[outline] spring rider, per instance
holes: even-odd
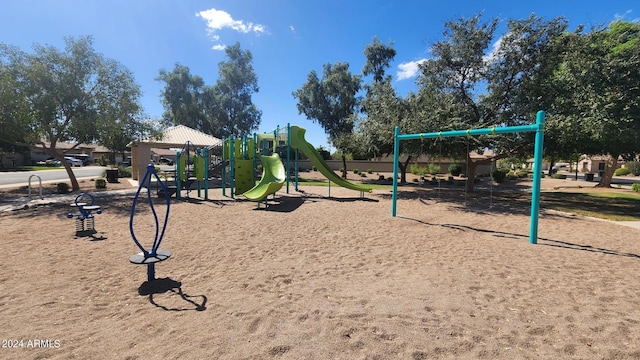
[[[67,214],[67,218],[76,218],[75,226],[76,230],[76,236],[89,236],[96,233],[95,226],[95,219],[94,214],[102,214],[101,206],[94,205],[95,200],[94,196],[88,193],[82,193],[76,197],[74,203],[69,205],[76,208],[80,212],[76,214],[70,213]]]

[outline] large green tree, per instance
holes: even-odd
[[[165,124],[172,125],[182,124],[217,137],[239,136],[251,133],[257,129],[261,120],[262,113],[252,101],[252,95],[259,91],[257,76],[252,66],[253,56],[249,50],[242,50],[239,43],[225,48],[225,54],[229,59],[218,64],[218,78],[215,84],[211,86],[206,85],[202,77],[191,74],[187,66],[176,64],[171,72],[161,69],[157,80],[165,83],[161,96],[165,111],[163,117]]]
[[[191,74],[189,68],[176,62],[172,71],[161,69],[156,80],[164,82],[164,86],[161,96],[164,108],[163,121],[165,125],[184,125],[197,130],[210,134],[212,133],[212,123],[205,117],[203,108],[207,90],[203,80],[200,76]]]
[[[498,18],[484,24],[481,19],[481,13],[473,17],[445,23],[444,40],[435,43],[431,48],[432,57],[421,64],[421,72],[418,83],[421,91],[436,91],[454,100],[451,117],[458,129],[467,129],[497,126],[512,126],[532,123],[535,118],[535,110],[545,105],[536,99],[529,102],[521,101],[520,97],[535,89],[535,85],[547,76],[550,66],[548,62],[556,38],[563,34],[567,22],[560,17],[547,22],[533,15],[524,20],[510,20],[507,25],[507,31],[499,40],[495,38],[495,31],[498,25]],[[470,141],[469,150],[480,152],[491,148],[498,155],[484,161],[473,161],[466,149],[464,155],[467,159],[467,191],[473,191],[476,165],[532,150],[533,137],[526,134],[509,134],[500,136],[481,136],[461,141]],[[493,40],[497,46],[490,49]],[[458,145],[459,150],[466,148]],[[433,127],[426,124],[425,128]]]
[[[336,64],[324,64],[321,80],[313,69],[309,74],[306,81],[301,88],[293,92],[293,96],[299,100],[297,106],[299,114],[304,114],[309,119],[320,124],[328,135],[331,142],[342,154],[343,166],[342,178],[347,178],[346,156],[353,141],[353,132],[357,118],[356,114],[358,103],[356,95],[360,89],[361,77],[350,73],[348,63],[337,62]]]
[[[35,45],[33,53],[27,53],[17,48],[0,44],[0,96],[11,99],[11,105],[0,112],[0,124],[5,130],[9,125],[16,128],[12,130],[22,144],[40,144],[45,151],[63,163],[71,181],[73,190],[78,190],[79,186],[75,175],[57,147],[60,142],[67,141],[74,142],[76,146],[82,143],[101,143],[102,139],[100,130],[105,124],[115,122],[134,123],[140,110],[138,101],[140,94],[139,88],[129,70],[116,61],[94,52],[92,37],[82,37],[77,39],[66,38],[64,52],[51,46]],[[14,95],[6,95],[13,91]]]
[[[229,60],[218,63],[219,77],[213,89],[213,93],[210,99],[210,105],[209,112],[214,116],[213,120],[214,124],[213,134],[218,137],[234,135],[238,136],[251,133],[260,126],[262,112],[252,103],[252,94],[259,91],[257,76],[254,71],[252,63],[253,57],[249,50],[242,50],[239,43],[237,43],[224,49]]]
[[[603,155],[608,157],[604,175],[600,180],[599,186],[609,187],[619,158],[631,160],[638,156],[640,139],[640,87],[638,83],[640,76],[640,23],[617,20],[605,28],[597,28],[585,34],[581,29],[564,37],[559,45],[563,50],[560,63],[555,74],[555,87],[563,89],[563,93],[554,98],[554,116],[548,125],[558,133],[571,133],[579,140],[574,142],[578,152],[589,155]]]

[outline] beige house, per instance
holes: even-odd
[[[183,148],[188,141],[195,148],[203,148],[221,144],[222,140],[183,125],[178,125],[165,129],[162,134],[162,140],[144,139],[139,141],[135,141],[129,144],[131,148],[132,172],[132,180],[140,180],[144,176],[148,164],[158,160],[162,157],[174,159],[176,152]]]
[[[118,152],[115,153],[102,145],[92,144],[80,144],[74,148],[75,143],[59,142],[56,145],[57,151],[65,155],[65,156],[77,154],[87,155],[94,161],[102,157],[116,163],[120,163],[125,159],[122,159],[122,154]],[[46,160],[52,156],[45,151],[41,144],[37,144],[30,147],[30,152],[29,156],[32,164]],[[50,146],[50,143],[45,143],[46,147]],[[129,153],[125,151],[125,157],[129,155]]]

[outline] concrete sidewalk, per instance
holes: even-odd
[[[79,195],[78,193],[68,194],[64,194],[48,195],[42,198],[41,199],[36,192],[32,197],[24,197],[10,201],[0,203],[0,213],[4,212],[30,208],[30,207],[49,204],[65,203],[72,204]],[[117,190],[90,193],[96,198],[106,198],[112,196],[133,195],[137,192],[137,187],[129,189]],[[146,189],[142,189],[141,193],[146,193]]]

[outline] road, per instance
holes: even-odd
[[[4,172],[0,173],[0,187],[15,186],[20,186],[27,185],[31,176],[34,175],[39,176],[43,183],[47,183],[59,181],[68,181],[69,178],[67,172],[62,168],[59,169],[18,172]],[[94,177],[99,177],[103,175],[107,167],[95,166],[87,166],[83,167],[76,167],[72,168],[74,173],[78,179]],[[37,185],[38,179],[36,176],[31,179],[33,185]]]

